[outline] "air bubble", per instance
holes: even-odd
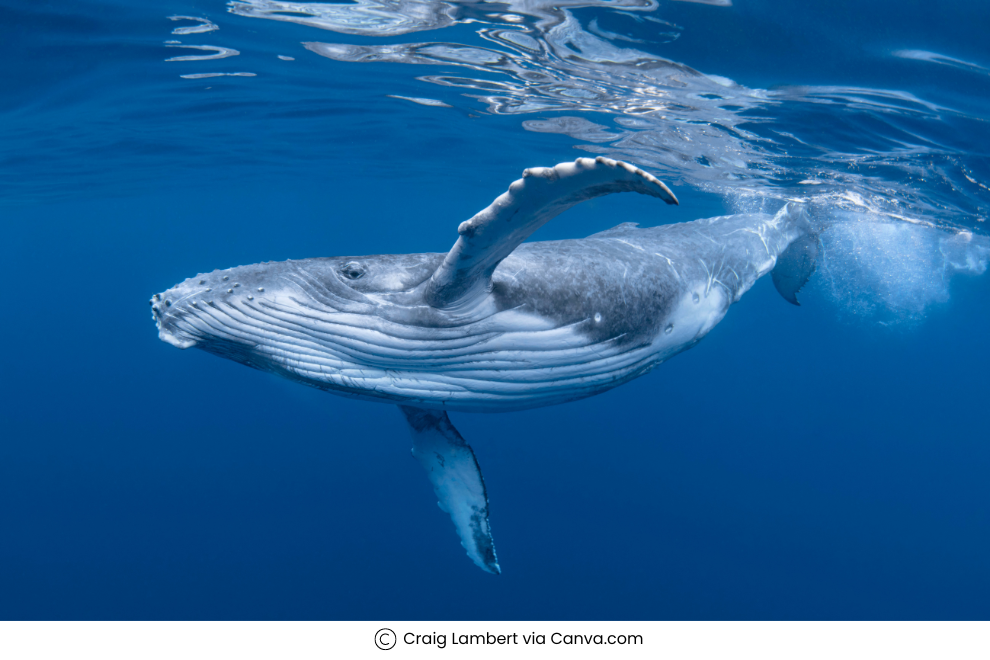
[[[696,304],[700,302],[700,297],[698,293],[693,293],[692,295],[692,299],[695,304],[696,302]]]
[[[596,313],[594,316],[594,320],[596,323],[600,323],[602,319],[602,317],[600,313]]]
[[[665,334],[671,334],[673,330],[673,326],[672,324],[668,324],[664,330]]]
[[[223,281],[225,281],[229,280],[229,276],[225,276],[221,279],[223,279]]]
[[[823,248],[818,264],[819,282],[826,295],[846,314],[886,325],[916,323],[924,320],[932,306],[948,302],[950,298],[950,282],[956,274],[982,274],[990,264],[990,238],[967,232],[949,232],[907,223],[881,221],[867,214],[836,214],[839,220],[825,230],[821,237]]]

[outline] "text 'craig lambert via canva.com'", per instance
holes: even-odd
[[[623,645],[644,645],[643,636],[638,634],[596,634],[563,632],[541,633],[536,632],[503,634],[483,633],[426,633],[406,632],[397,634],[389,629],[380,629],[376,635],[376,645],[384,650],[391,649],[400,642],[404,645],[427,646],[442,649],[452,646],[558,645],[583,645],[600,646]]]

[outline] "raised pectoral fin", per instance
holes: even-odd
[[[426,302],[434,307],[449,308],[468,303],[487,292],[491,276],[498,264],[538,228],[560,213],[583,201],[610,193],[635,192],[660,198],[669,204],[678,204],[677,199],[665,184],[639,168],[619,161],[599,157],[595,159],[581,158],[572,163],[562,163],[550,168],[530,168],[488,207],[458,227],[459,238],[430,280],[425,293]]]
[[[438,498],[440,508],[449,514],[468,556],[483,570],[496,574],[500,573],[488,521],[488,500],[483,478],[473,451],[449,420],[446,412],[400,406],[409,424],[413,440],[412,454],[424,468]]]

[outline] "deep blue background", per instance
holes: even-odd
[[[577,156],[568,137],[524,132],[518,119],[423,107],[384,97],[384,93],[443,98],[443,89],[418,87],[408,66],[355,67],[319,58],[298,46],[311,30],[227,16],[221,2],[145,4],[74,3],[72,7],[2,3],[4,40],[0,178],[3,258],[0,269],[0,618],[590,619],[990,618],[990,440],[987,433],[989,277],[956,279],[950,303],[934,307],[923,324],[891,329],[847,319],[812,287],[800,309],[784,304],[768,281],[760,281],[702,344],[631,384],[586,401],[523,413],[451,416],[479,456],[491,497],[491,520],[503,575],[494,578],[471,565],[409,450],[409,438],[397,409],[314,392],[196,351],[181,352],[159,341],[146,303],[150,295],[198,272],[275,258],[448,250],[458,223],[489,203],[527,166],[551,164]],[[809,16],[780,13],[781,3],[739,3],[730,9],[674,3],[675,19],[695,30],[677,55],[692,66],[754,84],[774,83],[760,63],[781,59],[780,83],[796,83],[804,52],[808,78],[861,78],[863,42],[845,43],[839,23],[814,25],[834,38],[828,61],[793,39]],[[540,238],[581,236],[624,221],[683,221],[723,212],[721,199],[680,187],[681,208],[661,208],[651,200],[619,195],[580,206],[541,231]],[[242,49],[236,70],[259,71],[257,79],[180,80],[161,43],[175,26],[165,15],[207,15],[222,27],[202,40]],[[905,3],[877,3],[874,15],[905,22],[883,33],[907,47],[938,49],[918,36],[959,29],[957,58],[967,56],[970,23],[952,17],[918,32],[933,10],[893,12]],[[735,32],[775,23],[792,39],[753,44]],[[706,28],[710,41],[731,44],[745,56],[730,59],[701,46]],[[289,68],[274,53],[298,57]]]

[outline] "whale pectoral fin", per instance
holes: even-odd
[[[777,256],[776,263],[771,273],[771,278],[775,287],[785,300],[795,305],[800,305],[796,295],[808,281],[816,269],[820,244],[819,237],[812,227],[804,207],[791,202],[779,211],[775,219],[789,223],[800,229],[800,235],[782,252]]]
[[[795,305],[800,305],[796,295],[808,281],[816,269],[820,245],[818,236],[809,229],[796,239],[777,257],[776,264],[771,272],[771,276],[774,286],[784,299]]]
[[[447,412],[400,406],[409,424],[413,440],[412,454],[425,469],[439,501],[439,507],[449,514],[468,556],[482,569],[493,574],[500,574],[488,519],[488,498],[481,471],[473,451],[449,420]]]
[[[557,215],[583,201],[610,193],[635,192],[660,198],[669,204],[678,204],[677,199],[664,183],[640,169],[626,163],[600,157],[595,159],[581,158],[572,163],[562,163],[550,168],[533,168],[523,171],[523,178],[512,183],[507,192],[498,197],[491,205],[458,227],[459,238],[429,282],[425,292],[426,302],[434,307],[443,308],[456,307],[486,293],[489,289],[491,276],[498,264],[538,228]]]

